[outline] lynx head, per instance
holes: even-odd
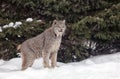
[[[52,26],[57,37],[60,36],[62,36],[65,31],[66,27],[65,22],[65,20],[54,20],[52,24]]]

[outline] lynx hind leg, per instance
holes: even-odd
[[[22,70],[28,69],[27,68],[32,66],[34,62],[35,58],[34,55],[26,54],[27,53],[22,53]]]
[[[56,52],[51,54],[51,59],[50,57],[51,61],[51,66],[53,69],[56,65],[57,67],[57,53]]]
[[[45,67],[50,68],[49,61],[49,59],[50,53],[42,52],[43,62],[44,68],[47,68]]]

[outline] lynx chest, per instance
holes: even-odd
[[[51,45],[50,50],[52,52],[58,51],[61,43],[61,42],[60,38],[59,40],[55,40]]]

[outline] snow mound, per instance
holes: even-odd
[[[107,55],[98,56],[91,58],[85,60],[80,62],[68,63],[67,64],[58,62],[58,64],[60,67],[52,69],[44,68],[43,69],[42,63],[42,59],[37,59],[32,67],[27,69],[28,70],[23,71],[19,70],[21,69],[21,58],[16,58],[9,60],[11,61],[6,61],[0,60],[0,79],[120,79],[120,51],[119,53]]]
[[[20,26],[21,24],[22,26],[22,22],[19,21],[14,23],[16,24],[13,26],[15,28]]]
[[[13,27],[14,28],[18,27],[23,24],[22,23],[22,22],[19,21],[14,23],[12,22],[11,21],[8,25],[4,25],[3,28]],[[1,30],[2,32],[2,27]]]
[[[4,25],[3,28],[8,28],[10,26],[8,25]]]
[[[8,26],[11,27],[15,26],[14,25],[13,21],[12,23],[11,21]]]
[[[28,18],[27,17],[26,22],[32,22],[34,20],[32,18]]]

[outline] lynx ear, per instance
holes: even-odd
[[[54,20],[53,22],[54,26],[57,22],[57,20]]]
[[[63,20],[63,23],[67,22],[65,21],[67,20]]]

